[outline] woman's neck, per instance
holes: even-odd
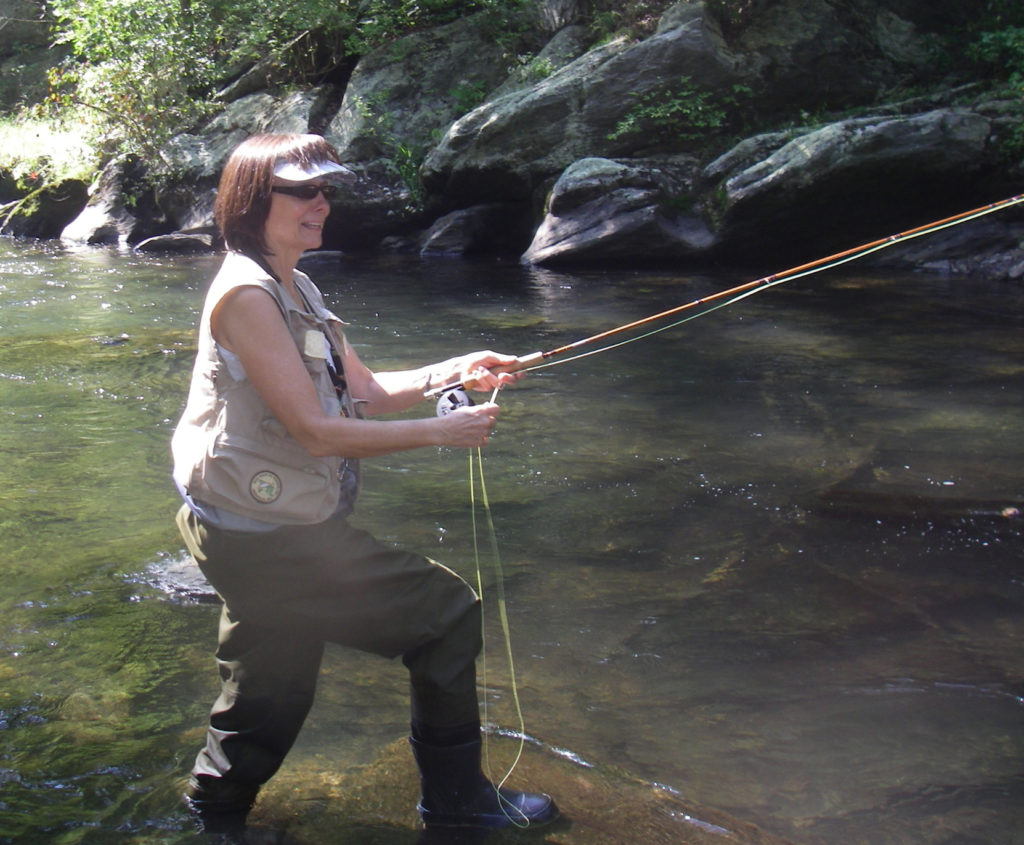
[[[303,307],[304,299],[297,287],[294,280],[295,261],[283,260],[279,254],[270,255],[262,254],[249,256],[269,272],[284,289],[296,305]]]
[[[278,253],[271,255],[263,255],[262,260],[266,264],[276,277],[278,281],[290,288],[293,286],[293,273],[299,257],[292,258]]]

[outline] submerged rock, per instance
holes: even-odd
[[[135,246],[135,251],[144,253],[185,254],[208,253],[214,251],[215,244],[213,235],[204,233],[175,233],[166,235],[156,236],[146,239]]]
[[[164,555],[149,565],[143,572],[129,577],[129,581],[147,585],[171,599],[188,602],[218,602],[216,593],[190,556],[183,552],[176,556]]]
[[[294,845],[330,842],[339,845],[363,845],[367,842],[426,845],[430,843],[510,843],[540,835],[544,841],[575,845],[621,845],[625,843],[671,843],[675,845],[720,845],[723,841],[743,845],[784,845],[788,842],[730,814],[691,802],[668,787],[639,779],[624,771],[583,762],[563,750],[529,741],[507,785],[511,787],[552,793],[563,814],[561,819],[533,834],[515,830],[490,832],[468,830],[423,832],[415,808],[419,795],[418,778],[407,741],[399,740],[386,747],[374,763],[354,773],[341,775],[304,761],[293,761],[266,786],[249,820],[255,825],[283,832]],[[494,767],[508,766],[514,758],[519,740],[500,736],[488,737]]]

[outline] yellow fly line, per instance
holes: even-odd
[[[483,763],[485,772],[495,789],[502,810],[513,825],[525,826],[514,814],[506,811],[500,789],[512,774],[522,755],[525,742],[525,724],[518,690],[507,609],[504,577],[493,519],[486,488],[483,465],[482,449],[469,450],[469,480],[472,534],[477,586],[477,590],[481,603],[482,634],[481,679],[484,692],[482,710],[484,726],[488,724],[488,691],[484,589],[477,519],[477,508],[475,479],[478,475],[482,509],[486,519],[491,558],[493,566],[497,605],[510,681],[510,692],[518,724],[518,747],[513,760],[504,776],[497,780],[492,774],[489,750],[488,733],[484,733]],[[495,388],[490,401],[495,402],[500,388]]]

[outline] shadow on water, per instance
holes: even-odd
[[[537,834],[491,834],[490,842],[986,843],[1019,841],[1024,826],[1023,523],[1024,293],[929,277],[867,278],[852,274],[803,279],[637,344],[536,372],[500,397],[504,415],[483,463],[504,576],[519,696],[530,741],[509,783],[554,793],[567,820]],[[217,688],[212,652],[218,606],[185,557],[174,529],[167,443],[185,396],[197,313],[215,258],[157,259],[0,241],[0,445],[5,471],[0,509],[0,843],[171,843],[195,841],[178,800]],[[324,255],[310,265],[361,354],[377,369],[420,362],[483,346],[525,353],[551,348],[737,282],[646,273],[563,274],[499,265],[400,258],[358,262]],[[314,710],[292,756],[260,798],[254,820],[294,844],[444,842],[417,829],[415,772],[406,745],[406,683],[401,665],[331,648]],[[475,581],[467,455],[439,449],[368,461],[358,521],[379,535],[430,554]],[[499,778],[514,758],[517,719],[497,611],[493,561],[483,552],[488,645],[481,684]]]

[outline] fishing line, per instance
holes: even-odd
[[[745,289],[728,299],[682,319],[615,343],[569,357],[525,367],[520,371],[529,372],[564,364],[618,348],[639,340],[645,339],[721,309],[775,286],[837,267],[890,247],[894,244],[937,232],[992,213],[1006,207],[1024,202],[1024,194],[901,233],[842,252],[816,262],[796,267],[743,285]],[[705,299],[692,302],[650,318],[645,318],[631,325],[646,322],[709,301]],[[580,345],[625,329],[620,327],[568,346]],[[557,352],[544,353],[553,357]]]
[[[720,303],[671,323],[614,343],[572,356],[542,363],[523,368],[522,372],[531,372],[583,359],[604,352],[609,351],[652,336],[679,326],[717,310],[728,306],[741,299],[751,295],[755,291],[749,291],[734,298]],[[781,284],[780,280],[774,284]]]
[[[469,451],[469,479],[472,532],[477,588],[481,604],[481,631],[483,644],[481,650],[482,684],[484,692],[482,710],[484,724],[488,723],[487,686],[486,623],[482,568],[478,536],[476,490],[475,479],[478,475],[483,513],[486,518],[491,557],[494,571],[498,610],[510,680],[510,690],[519,728],[518,732],[519,740],[517,751],[506,773],[500,780],[496,781],[491,773],[488,734],[484,732],[483,745],[483,769],[494,786],[499,806],[509,822],[516,826],[525,827],[526,823],[515,817],[506,810],[507,801],[499,792],[520,761],[525,745],[525,722],[522,711],[511,644],[511,630],[508,618],[504,574],[484,475],[482,448]],[[494,388],[490,401],[495,402],[500,386]]]
[[[537,352],[520,357],[512,367],[504,370],[510,372],[528,372],[565,363],[615,348],[677,326],[780,284],[834,268],[903,242],[967,222],[1024,202],[1024,195],[1017,195],[848,249],[844,251],[755,280],[726,289],[661,312],[624,324],[545,352]],[[707,305],[717,303],[683,319],[624,341],[617,342],[582,354],[566,358],[559,357],[588,345],[665,319],[681,312]],[[474,384],[471,379],[464,383],[454,383],[430,390],[424,396],[436,396]],[[558,357],[557,361],[547,360]]]

